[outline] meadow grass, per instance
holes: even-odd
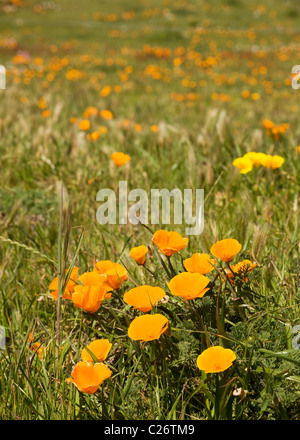
[[[291,70],[299,61],[299,11],[291,2],[197,1],[144,1],[83,2],[43,2],[2,1],[0,23],[0,63],[6,67],[6,90],[1,90],[0,141],[0,323],[6,330],[6,349],[0,349],[0,419],[206,420],[210,419],[257,420],[299,420],[300,350],[292,347],[292,327],[299,324],[299,163],[299,92],[291,87]],[[170,274],[151,239],[156,229],[176,230],[185,237],[185,225],[117,225],[101,225],[96,222],[97,192],[102,188],[118,189],[119,180],[127,180],[129,189],[138,188],[204,188],[204,233],[189,237],[188,246],[170,258],[175,274],[183,271],[183,260],[198,252],[208,253],[217,240],[233,237],[243,245],[234,262],[249,259],[257,264],[246,283],[231,284],[217,279],[210,291],[201,298],[189,301],[173,296],[168,289]],[[110,260],[126,267],[129,277],[93,315],[77,308],[68,300],[54,301],[49,292],[49,284],[59,274],[59,289],[62,294],[65,269],[77,266],[81,273],[93,270],[95,260]],[[123,294],[135,285],[159,285],[168,294],[168,302],[158,304],[152,311],[166,316],[170,322],[170,334],[164,334],[157,340],[142,343],[131,340],[127,333],[130,322],[141,313],[123,302]],[[113,373],[92,396],[82,392],[66,381],[84,348],[93,340],[107,338],[113,344],[106,363]],[[205,373],[197,368],[196,357],[210,345],[222,345],[235,351],[237,359],[228,370],[217,374]],[[285,157],[284,165],[277,169],[259,167],[244,175],[231,164],[250,150]],[[90,116],[91,127],[86,133],[77,126],[89,106],[113,112],[113,119]],[[267,135],[261,123],[264,119],[290,124],[289,129],[277,140]],[[129,255],[130,248],[142,244],[150,247],[145,268],[137,265]],[[111,161],[110,154],[116,151],[127,153],[132,158],[126,166],[118,168]],[[98,130],[105,127],[97,140],[88,139],[87,134]],[[38,344],[35,348],[27,341],[30,333]],[[238,300],[232,300],[233,291],[238,293]],[[44,356],[39,357],[39,344]]]

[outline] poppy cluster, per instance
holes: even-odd
[[[81,352],[82,361],[78,362],[74,367],[71,373],[71,377],[66,379],[66,381],[74,384],[78,390],[88,394],[94,394],[102,383],[112,375],[112,371],[103,363],[107,357],[112,345],[107,339],[102,339],[100,340],[96,340],[92,342],[85,348]]]
[[[78,276],[79,269],[77,267],[73,269],[63,289],[62,298],[72,300],[74,306],[92,314],[98,311],[104,299],[111,299],[112,291],[120,288],[122,283],[127,280],[128,274],[126,270],[120,264],[107,260],[101,260],[96,263],[94,269],[90,272],[86,272]],[[53,298],[57,298],[58,294],[58,277],[56,277],[48,287]],[[65,274],[68,275],[68,269]]]
[[[279,168],[284,164],[285,160],[284,158],[278,155],[271,155],[260,152],[247,152],[244,156],[236,158],[232,164],[239,169],[241,174],[245,174],[250,172],[254,167],[258,167],[260,165],[266,168],[269,168],[273,170]]]
[[[168,302],[168,294],[181,298],[185,301],[200,299],[211,289],[211,281],[207,275],[216,270],[218,261],[225,262],[225,267],[218,269],[216,277],[221,270],[234,288],[236,275],[243,282],[247,281],[249,272],[257,265],[249,260],[243,260],[235,264],[230,264],[243,247],[238,240],[231,238],[216,241],[210,248],[210,253],[194,253],[189,257],[182,260],[184,271],[171,277],[167,285],[169,291],[167,295],[164,289],[156,285],[145,284],[125,290],[123,297],[124,303],[133,308],[138,314],[131,321],[127,330],[128,338],[143,343],[160,339],[162,335],[168,336],[170,332],[170,323],[168,318],[158,311],[161,302]],[[74,305],[90,313],[95,313],[99,308],[103,300],[109,299],[113,291],[120,289],[121,285],[128,279],[128,274],[125,268],[121,265],[108,260],[101,260],[94,263],[94,269],[90,272],[86,272],[78,276],[78,268],[73,269],[66,284],[67,298],[72,299]],[[107,339],[93,341],[82,350],[81,355],[82,360],[74,366],[71,376],[67,381],[73,383],[80,390],[89,394],[95,393],[103,381],[111,376],[111,370],[103,364],[110,350],[112,345]],[[225,370],[231,366],[236,357],[234,351],[218,346],[213,346],[203,351],[196,360],[197,367],[207,373],[217,373]],[[152,241],[165,258],[168,259],[188,246],[188,239],[177,232],[160,230],[153,234]],[[129,254],[139,267],[143,267],[149,250],[148,246],[140,245],[130,249]],[[57,297],[57,278],[50,284]]]
[[[289,128],[289,124],[287,123],[282,123],[277,125],[273,122],[270,120],[267,119],[263,120],[263,126],[267,135],[271,137],[275,140],[279,140],[282,134],[283,135]]]

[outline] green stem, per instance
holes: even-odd
[[[167,259],[168,263],[172,276],[176,276],[177,275],[175,270],[171,262],[171,257],[169,256],[167,256]]]
[[[220,395],[219,378],[219,373],[216,373],[215,376],[215,406],[214,411],[215,409],[214,415],[214,419],[217,420],[219,419],[219,412],[221,396]]]

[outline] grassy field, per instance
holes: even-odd
[[[191,0],[69,1],[2,0],[0,7],[0,64],[6,67],[6,89],[1,90],[0,125],[0,324],[7,334],[0,350],[0,419],[27,420],[82,419],[123,420],[198,420],[221,419],[244,420],[300,420],[300,347],[295,326],[300,324],[299,305],[300,271],[299,252],[300,91],[292,87],[292,68],[300,63],[300,10],[296,1]],[[185,225],[100,225],[96,219],[98,191],[103,188],[118,190],[119,181],[128,181],[128,189],[204,189],[204,232],[190,237],[187,246],[167,258],[151,239],[156,230],[176,231],[185,237]],[[93,314],[75,305],[72,296],[65,298],[73,277],[64,277],[66,269],[78,268],[80,275],[94,270],[97,262],[107,260],[122,265],[127,275]],[[219,240],[236,239],[242,246],[229,264],[218,257],[212,272],[207,273],[209,290],[201,297],[184,300],[170,291],[170,279],[186,270],[183,262],[197,252],[215,257],[210,248]],[[76,365],[82,361],[82,349],[98,339],[108,339],[112,347],[103,362],[112,374],[90,393],[67,381]],[[154,340],[141,342],[128,336],[128,327],[138,316],[162,314],[169,322],[167,331]],[[124,294],[139,285],[160,286],[166,297],[145,313],[124,302]],[[197,365],[197,357],[211,346],[220,346],[235,353],[235,361],[220,372],[206,372]],[[244,173],[232,162],[250,152],[264,153],[264,162],[257,166],[248,158],[240,161],[251,168]],[[147,245],[146,265],[139,265],[129,254],[133,246]],[[228,266],[248,259],[256,266],[245,276]],[[118,168],[110,157],[115,151],[130,155],[130,161]],[[52,296],[48,287],[57,276],[58,298]],[[269,164],[270,155],[285,159],[276,167]],[[102,360],[90,358],[91,369]],[[266,119],[275,125],[266,130]],[[281,124],[288,124],[282,131],[275,129]]]

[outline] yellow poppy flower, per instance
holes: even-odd
[[[250,159],[243,157],[239,157],[232,162],[233,165],[239,169],[241,174],[245,174],[251,171],[252,171],[253,165],[252,161]]]

